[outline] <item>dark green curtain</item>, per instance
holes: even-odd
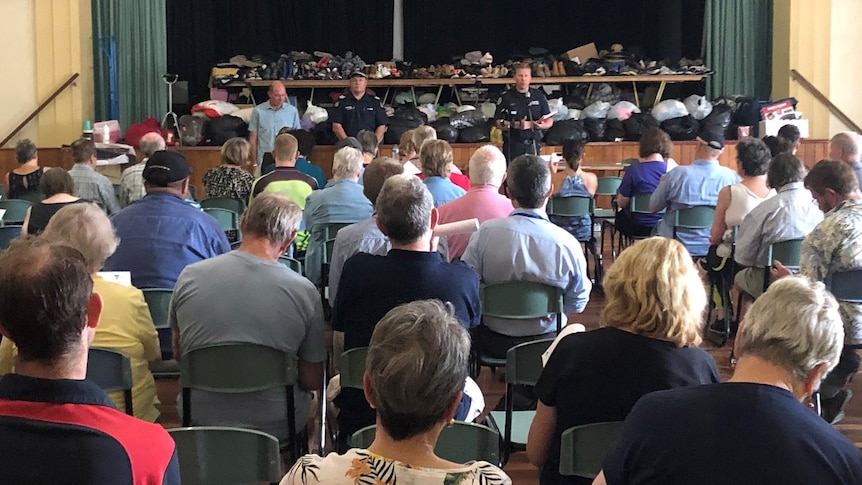
[[[94,60],[95,111],[98,121],[111,118],[109,63],[107,55],[108,39],[114,39],[116,57],[117,95],[119,103],[119,120],[123,131],[131,125],[149,117],[154,117],[160,120],[167,110],[167,86],[161,77],[167,72],[166,8],[164,0],[92,0]]]
[[[769,99],[771,92],[771,68],[772,24],[773,0],[707,0],[706,4],[704,24],[704,37],[706,56],[706,65],[716,72],[707,80],[707,95],[712,98],[719,96],[742,95],[764,100]]]

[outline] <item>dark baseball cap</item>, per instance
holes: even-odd
[[[353,72],[348,76],[348,79],[351,79],[356,76],[360,76],[367,79],[367,75],[361,70],[357,70]]]
[[[354,137],[347,137],[337,141],[334,146],[336,150],[346,147],[350,147],[362,151],[362,146],[358,139]]]
[[[147,160],[143,173],[144,180],[153,185],[161,187],[166,187],[169,183],[180,181],[188,177],[191,173],[191,168],[186,158],[181,153],[174,151],[162,150],[156,152]]]
[[[722,133],[714,130],[704,130],[698,137],[704,144],[711,148],[715,150],[722,150],[725,145],[725,139]]]

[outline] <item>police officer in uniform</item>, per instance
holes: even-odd
[[[379,97],[366,95],[367,77],[363,71],[354,71],[349,78],[350,93],[340,96],[335,105],[335,110],[330,119],[334,133],[340,140],[350,136],[355,137],[362,129],[374,132],[380,141],[387,128],[388,119]]]
[[[553,125],[552,117],[542,118],[551,112],[543,90],[530,88],[531,77],[531,67],[527,64],[518,64],[514,70],[515,87],[506,91],[501,97],[498,103],[495,114],[496,126],[503,132],[503,152],[509,161],[523,154],[540,154],[541,142],[543,135],[542,130],[547,130]]]

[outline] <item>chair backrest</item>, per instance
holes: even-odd
[[[542,339],[520,344],[513,347],[507,351],[506,362],[506,383],[514,385],[536,385],[541,374],[543,367],[541,356],[550,346],[555,339]]]
[[[301,275],[302,273],[302,263],[298,260],[294,258],[285,255],[281,255],[278,259],[279,262],[288,268]]]
[[[767,267],[771,266],[773,260],[778,260],[785,266],[792,269],[798,269],[800,262],[801,249],[803,238],[777,242],[770,245],[767,251],[767,258],[761,262],[763,267]]]
[[[622,177],[612,176],[604,176],[598,178],[598,183],[595,195],[608,195],[612,196],[616,194],[622,181]]]
[[[200,203],[202,208],[217,208],[229,210],[241,216],[246,207],[246,203],[242,200],[228,197],[214,197],[201,200]]]
[[[335,239],[336,235],[339,230],[354,223],[327,223],[324,227],[324,241],[331,239]]]
[[[711,206],[695,206],[676,210],[674,218],[674,228],[701,229],[710,228],[714,219],[715,207]]]
[[[465,463],[471,461],[486,461],[493,464],[499,463],[499,443],[500,437],[499,433],[483,425],[456,420],[452,426],[444,427],[435,446],[435,454],[443,459],[458,463]],[[361,429],[354,433],[350,439],[350,446],[357,448],[367,448],[373,441],[376,435],[376,426],[372,425]]]
[[[365,370],[368,347],[359,347],[343,352],[339,358],[340,384],[341,388],[348,388],[363,389],[363,377]]]
[[[632,197],[630,201],[630,212],[635,213],[651,213],[649,205],[651,193],[645,193],[643,194],[637,194]],[[659,213],[663,213],[666,211],[664,209]]]
[[[224,427],[192,427],[167,430],[176,443],[182,484],[226,484],[266,482],[275,483],[281,479],[282,473],[278,439],[271,435],[258,431],[245,429]]]
[[[13,240],[21,236],[22,232],[23,226],[19,225],[7,225],[3,226],[0,226],[0,250],[7,249]]]
[[[323,264],[328,264],[331,262],[333,253],[334,252],[335,238],[330,238],[325,241],[324,245],[323,260]]]
[[[482,313],[486,316],[519,319],[537,318],[551,314],[560,314],[563,310],[562,289],[540,283],[525,281],[510,281],[501,283],[487,285],[480,288],[480,297],[482,301]]]
[[[133,382],[130,359],[125,355],[112,349],[94,348],[89,348],[86,379],[93,382],[106,392],[123,391],[126,411],[128,415],[133,415],[131,390],[133,386]]]
[[[561,440],[561,451],[559,473],[564,476],[576,476],[594,479],[601,469],[606,454],[616,442],[621,434],[623,422],[602,422],[573,427],[564,431]]]
[[[22,224],[26,217],[26,211],[33,205],[29,201],[18,199],[7,199],[5,200],[0,200],[0,209],[7,211],[3,214],[2,218],[5,224]]]
[[[242,242],[242,240],[237,240],[235,241],[230,243],[230,246],[231,250],[235,250],[239,248],[241,246]]]
[[[24,193],[20,195],[20,200],[24,200],[30,202],[31,204],[35,204],[40,202],[45,199],[45,195],[40,191],[36,190],[37,191],[29,191]]]
[[[219,208],[204,208],[203,211],[212,216],[217,220],[224,231],[231,231],[239,229],[239,216],[231,210]]]
[[[839,300],[851,303],[862,303],[862,268],[856,270],[852,270],[830,273],[827,277],[825,283],[830,292]]]
[[[554,216],[573,217],[577,217],[590,215],[593,211],[594,201],[592,197],[572,196],[564,197],[554,196],[549,199],[547,207],[547,213]]]
[[[197,201],[197,195],[196,186],[190,183],[188,186],[188,191],[191,198],[193,200]]]
[[[151,288],[142,290],[144,297],[149,309],[154,325],[157,329],[162,328],[170,328],[168,320],[170,302],[172,297],[173,289],[163,288]]]
[[[295,385],[297,378],[297,362],[295,354],[260,345],[239,343],[229,343],[199,348],[186,352],[180,362],[181,381],[183,387],[225,393],[240,393],[258,391],[278,387]]]

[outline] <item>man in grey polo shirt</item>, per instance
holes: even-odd
[[[298,358],[298,386],[295,386],[297,431],[303,429],[307,420],[312,390],[320,385],[326,352],[323,335],[323,313],[318,291],[307,279],[280,264],[277,259],[295,239],[302,213],[300,209],[284,195],[265,193],[256,197],[244,215],[241,224],[243,240],[239,249],[186,267],[178,279],[171,304],[170,321],[174,336],[174,354],[179,361],[190,350],[221,343],[245,343],[261,345],[296,354]],[[284,390],[274,389],[249,393],[233,394],[193,390],[192,424],[246,427],[266,432],[280,438],[287,437]]]

